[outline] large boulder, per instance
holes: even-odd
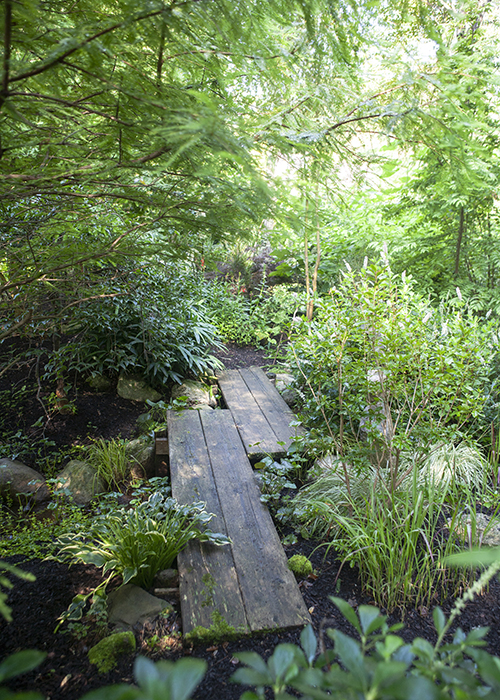
[[[139,478],[149,478],[155,476],[155,447],[154,440],[147,436],[135,439],[126,443],[125,448],[129,459],[131,472],[134,477]]]
[[[187,397],[189,404],[198,408],[203,405],[215,408],[217,404],[217,402],[213,394],[213,391],[200,382],[193,380],[185,380],[182,384],[173,388],[172,393],[172,399],[176,399],[183,396]]]
[[[56,478],[56,484],[55,491],[61,493],[68,495],[77,505],[86,505],[98,494],[106,492],[106,484],[91,465],[86,462],[78,460],[72,460],[67,464],[65,468]]]
[[[131,400],[142,402],[150,401],[157,402],[161,399],[161,394],[149,386],[142,377],[131,375],[127,375],[121,374],[118,380],[117,392],[120,397]]]
[[[20,462],[3,457],[0,461],[0,497],[16,503],[25,503],[32,500],[36,503],[41,503],[50,499],[50,492],[44,478],[40,473]]]

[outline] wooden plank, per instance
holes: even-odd
[[[243,631],[247,631],[247,621],[233,558],[231,546],[216,547],[212,545],[193,541],[178,556],[181,610],[184,634],[189,633],[197,626],[211,627],[213,611],[218,611],[230,625]],[[188,411],[179,413],[168,411],[167,416],[170,450],[170,466],[173,496],[183,505],[202,500],[207,503],[207,511],[216,515],[211,524],[213,530],[227,533],[200,421],[200,411]]]
[[[285,628],[301,626],[311,621],[294,576],[288,569],[286,557],[268,510],[260,500],[260,492],[233,420],[228,411],[204,412],[200,415],[227,532],[233,541],[232,550],[240,587],[251,631],[275,628]]]
[[[290,427],[290,423],[296,421],[297,418],[275,387],[267,377],[260,367],[254,366],[239,370],[241,375],[272,429],[275,434],[277,442],[285,442],[282,451],[287,451],[292,443],[292,438],[299,434],[303,434],[304,430],[299,426]]]
[[[301,427],[290,427],[290,423],[297,419],[274,386],[259,366],[237,370],[227,370],[218,376],[222,394],[238,428],[242,440],[251,458],[268,454],[275,457],[285,454],[292,443],[292,437],[303,432]]]
[[[238,428],[239,433],[248,455],[252,456],[257,455],[269,454],[273,455],[284,452],[283,448],[278,445],[275,434],[255,399],[252,395],[238,370],[227,370],[218,375],[219,385],[226,403]]]

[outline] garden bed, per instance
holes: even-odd
[[[24,560],[21,556],[8,559],[21,564],[21,568],[35,574],[36,582],[15,580],[8,602],[12,610],[13,620],[10,624],[0,619],[0,658],[24,648],[34,648],[47,652],[47,658],[38,669],[10,683],[11,689],[36,689],[52,700],[78,698],[91,689],[113,683],[133,681],[133,657],[122,661],[114,671],[100,675],[88,661],[87,652],[93,642],[92,631],[80,638],[62,632],[54,633],[58,618],[76,594],[87,592],[102,580],[99,570],[89,565],[68,566],[54,561]],[[165,658],[174,660],[187,655],[207,659],[208,671],[194,698],[217,697],[221,700],[239,698],[244,689],[229,681],[238,664],[233,654],[243,650],[253,650],[267,658],[277,644],[285,642],[298,643],[300,630],[273,632],[229,642],[183,646],[179,633],[181,626],[179,610],[175,609],[168,618],[158,618],[146,629],[137,630],[138,653],[149,656],[155,660]],[[324,620],[330,620],[329,625],[351,634],[353,630],[328,597],[334,594],[356,605],[373,602],[362,593],[356,570],[342,565],[331,549],[326,558],[317,541],[300,540],[295,544],[286,546],[287,557],[300,553],[310,557],[315,570],[313,575],[299,584],[317,634]],[[132,437],[136,418],[144,409],[113,394],[92,394],[81,388],[75,399],[77,410],[75,415],[59,416],[52,421],[46,434],[59,445],[85,442],[89,434],[93,437]],[[491,581],[488,590],[467,606],[458,623],[465,631],[480,626],[491,626],[487,640],[490,653],[500,655],[500,584],[496,578]],[[434,642],[435,636],[431,610],[421,607],[406,613],[401,636],[408,642],[418,636]],[[248,348],[233,347],[221,358],[229,369],[255,364],[265,364],[264,353]],[[26,426],[32,425],[39,417],[41,406],[33,397],[27,397],[22,418]],[[19,384],[23,379],[22,371],[15,370],[2,378],[2,388]],[[441,603],[445,612],[449,612],[454,601],[450,599],[439,600],[440,591],[436,591],[436,604]],[[401,616],[396,612],[389,617],[390,623],[399,620]]]

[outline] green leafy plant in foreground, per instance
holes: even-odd
[[[466,602],[482,589],[500,567],[497,561],[457,603],[448,620],[439,607],[435,609],[433,617],[438,639],[434,646],[422,638],[417,638],[407,645],[396,633],[403,625],[399,623],[390,627],[378,608],[371,606],[360,606],[357,612],[346,602],[338,598],[330,598],[359,635],[359,642],[337,629],[327,629],[326,634],[334,643],[334,649],[325,649],[321,638],[321,653],[317,657],[318,643],[311,626],[306,627],[301,634],[301,647],[289,644],[278,645],[267,662],[254,652],[244,652],[234,655],[247,666],[237,670],[233,676],[234,681],[255,687],[257,692],[245,692],[241,700],[264,700],[266,687],[271,688],[276,700],[284,700],[291,697],[287,691],[291,690],[303,699],[326,700],[451,700],[470,700],[481,698],[497,699],[500,689],[500,660],[481,649],[488,628],[475,628],[467,635],[458,628],[451,642],[443,643],[452,624]]]
[[[10,589],[14,586],[5,575],[0,573],[0,615],[9,622],[12,620],[11,613],[11,609],[7,604],[7,594],[1,590],[2,588],[6,589]],[[4,571],[24,580],[33,581],[35,580],[34,574],[26,572],[13,565],[6,562],[0,561],[0,571]]]
[[[87,538],[83,539],[81,535],[68,535],[60,539],[60,556],[92,564],[103,569],[103,574],[111,571],[122,576],[123,584],[130,582],[147,589],[151,587],[154,577],[159,570],[170,567],[179,552],[194,538],[220,545],[228,544],[229,540],[225,535],[210,531],[207,526],[214,516],[204,510],[204,503],[199,502],[188,505],[179,505],[174,498],[157,492],[150,495],[148,499],[129,509],[122,507],[98,517],[93,523]]]
[[[7,657],[0,662],[0,700],[44,700],[43,696],[39,693],[34,691],[30,692],[16,693],[11,692],[3,686],[4,682],[30,671],[39,666],[46,657],[46,653],[33,650],[23,650]]]
[[[402,622],[388,627],[386,616],[373,606],[360,606],[356,612],[346,601],[334,597],[330,598],[358,635],[359,641],[337,629],[327,629],[326,634],[333,642],[333,648],[326,648],[323,635],[317,640],[311,625],[305,627],[300,636],[300,647],[292,644],[279,644],[267,661],[255,652],[242,652],[235,655],[245,666],[233,673],[232,681],[256,688],[243,693],[241,700],[263,700],[270,697],[265,688],[271,689],[275,700],[287,700],[293,696],[307,700],[476,700],[480,698],[495,700],[500,692],[500,660],[482,649],[487,628],[475,628],[466,635],[460,628],[456,630],[451,641],[446,641],[452,626],[467,602],[479,593],[500,568],[499,548],[485,554],[468,553],[454,558],[457,565],[472,565],[482,558],[492,563],[462,598],[457,601],[447,620],[440,608],[434,609],[433,618],[438,638],[434,646],[422,638],[417,638],[407,645],[397,633],[403,626]],[[81,700],[188,700],[205,674],[207,662],[197,659],[182,659],[176,662],[162,661],[155,663],[139,656],[135,661],[134,674],[138,686],[120,685],[104,687],[86,694]],[[35,667],[43,660],[45,654],[29,651],[13,655],[0,664],[0,683]],[[41,700],[37,693],[16,695],[0,687],[0,699]]]
[[[137,657],[134,666],[134,677],[139,687],[124,684],[104,687],[86,694],[81,700],[188,700],[205,674],[207,665],[205,661],[198,659],[181,659],[175,663],[163,660],[155,663],[143,657]]]

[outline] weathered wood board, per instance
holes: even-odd
[[[226,622],[237,629],[247,630],[246,614],[239,587],[231,546],[217,547],[208,543],[193,541],[178,556],[181,611],[184,633],[191,632],[196,626],[209,627],[213,624],[212,614],[217,610],[223,615]],[[211,523],[211,529],[218,532],[227,533],[200,421],[200,412],[193,410],[180,413],[169,410],[167,414],[172,492],[173,496],[183,505],[203,500],[206,504],[206,510],[216,516]]]
[[[180,414],[168,413],[172,486],[173,495],[181,502],[206,499],[208,510],[218,515],[213,528],[228,535],[232,541],[231,546],[218,548],[204,544],[192,544],[179,557],[181,608],[184,632],[188,632],[198,625],[209,627],[215,610],[221,613],[225,620],[234,627],[250,631],[301,626],[311,621],[294,577],[288,569],[286,557],[267,509],[260,501],[260,492],[230,411],[186,411]]]
[[[266,455],[277,457],[286,453],[292,442],[292,438],[304,431],[300,426],[291,427],[290,423],[296,421],[296,417],[260,367],[251,367],[237,370],[225,370],[217,376],[224,400],[234,419],[247,453],[250,458]]]

